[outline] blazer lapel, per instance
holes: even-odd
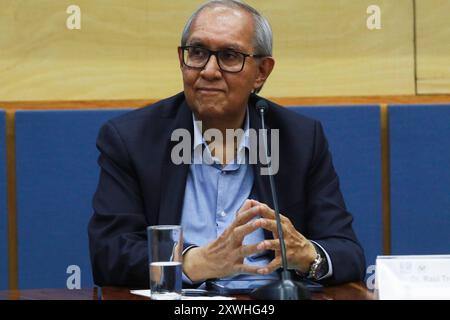
[[[255,145],[250,145],[251,152],[257,152],[257,163],[252,165],[254,172],[254,182],[252,191],[252,195],[255,195],[259,201],[265,203],[271,207],[273,207],[272,195],[271,194],[269,178],[267,175],[262,175],[261,173],[264,166],[260,161],[259,153],[259,149],[263,147],[262,142],[259,138],[259,133],[261,129],[261,120],[259,112],[256,110],[255,103],[254,99],[250,99],[249,106],[250,128],[256,131],[257,141],[253,141],[250,138],[250,143]],[[268,139],[268,147],[270,150],[270,139]],[[266,128],[268,127],[266,121]]]
[[[158,218],[158,224],[162,225],[167,224],[179,224],[181,220],[181,216],[183,204],[186,181],[190,165],[188,164],[175,165],[171,159],[171,154],[172,148],[180,141],[171,141],[171,134],[176,129],[185,129],[190,133],[191,141],[191,147],[192,149],[193,130],[192,117],[192,113],[185,101],[180,105],[179,111],[176,114],[175,118],[167,119],[171,121],[167,137],[168,141],[166,150],[165,151],[165,158],[161,173],[161,187],[160,208]]]
[[[254,182],[251,194],[256,198],[259,202],[267,204],[269,207],[273,208],[273,203],[268,176],[261,176],[260,172],[261,168],[260,163],[253,165],[254,175]],[[265,239],[272,239],[273,237],[272,232],[265,229],[264,230]]]
[[[259,141],[259,131],[261,128],[261,119],[259,113],[256,109],[255,102],[250,99],[249,104],[250,127],[256,131],[258,137],[256,146],[251,145],[250,148],[254,152],[258,151],[258,159],[257,163],[252,165],[254,172],[254,182],[251,193],[258,201],[266,204],[273,209],[273,202],[270,187],[269,177],[266,175],[261,175],[262,170],[264,166],[260,163],[259,158],[259,149],[261,141]],[[271,231],[264,230],[265,239],[269,239],[273,238]],[[270,148],[270,139],[268,139],[268,148]],[[266,129],[267,127],[267,121],[266,124]]]

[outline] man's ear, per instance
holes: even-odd
[[[258,72],[257,77],[254,84],[254,88],[255,90],[259,90],[264,84],[267,79],[271,73],[274,67],[275,63],[275,61],[273,57],[263,57],[265,58],[261,58],[261,60],[259,63],[258,68]]]
[[[180,69],[182,69],[184,65],[183,60],[183,51],[179,46],[178,49],[178,56],[180,65]]]

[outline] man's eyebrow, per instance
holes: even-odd
[[[234,45],[228,45],[223,48],[225,49],[229,49],[242,52],[246,51],[241,47],[241,46],[233,44]]]
[[[198,39],[194,39],[196,38],[192,39],[193,40],[189,41],[188,45],[195,46],[204,46],[203,42],[201,41],[203,40]]]

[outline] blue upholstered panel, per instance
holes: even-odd
[[[92,213],[91,202],[98,180],[98,166],[96,162],[98,154],[95,144],[99,128],[109,119],[128,110],[94,110],[74,111],[17,111],[16,116],[16,154],[17,194],[19,288],[66,287],[66,281],[70,274],[65,273],[69,265],[78,265],[81,270],[81,287],[93,286],[88,249],[87,224]]]
[[[328,139],[335,167],[340,179],[341,187],[348,209],[354,216],[354,229],[365,250],[367,265],[375,264],[376,256],[383,253],[382,248],[382,207],[381,184],[381,154],[380,131],[380,108],[376,106],[318,106],[314,107],[291,107],[291,109],[304,115],[321,121]]]
[[[391,198],[391,216],[392,254],[450,254],[450,105],[440,106],[434,105],[408,106],[389,106],[390,140]]]
[[[7,195],[6,182],[6,156],[5,113],[4,111],[0,111],[0,290],[7,289],[8,283],[8,250],[7,246],[8,242],[7,227],[7,212],[6,199]]]

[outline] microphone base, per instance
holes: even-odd
[[[301,283],[296,281],[288,280],[279,280],[274,282],[253,290],[250,294],[250,297],[257,300],[310,300],[311,296],[310,291]]]

